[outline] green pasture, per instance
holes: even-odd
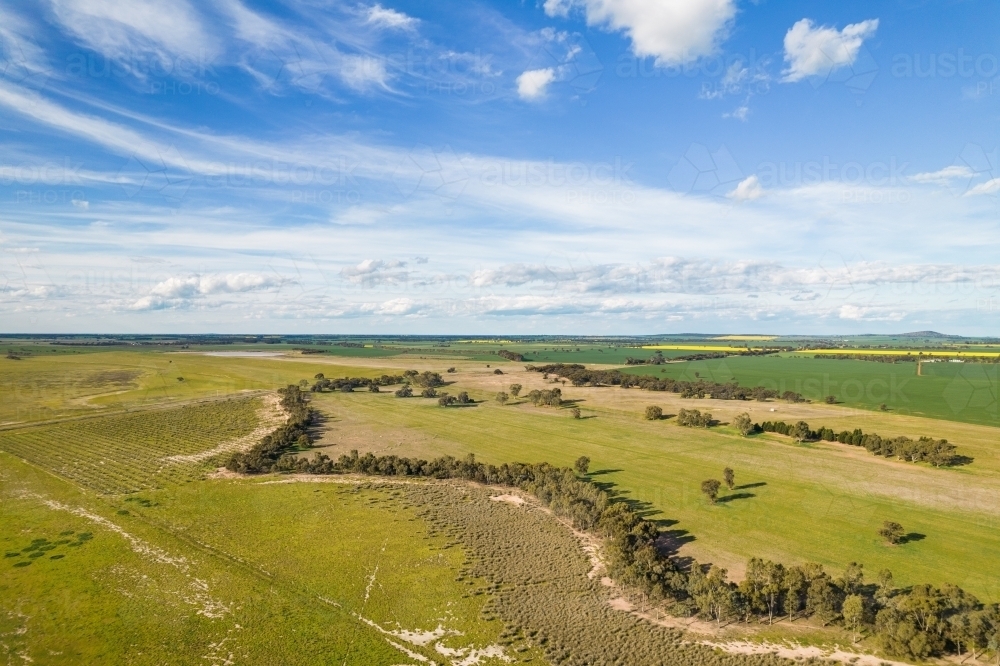
[[[433,399],[398,399],[386,394],[321,394],[315,404],[332,418],[329,432],[321,443],[323,452],[335,458],[350,448],[424,457],[474,454],[481,460],[493,462],[520,461],[569,465],[582,454],[591,458],[595,478],[650,512],[691,555],[737,570],[753,555],[790,563],[817,561],[838,571],[852,561],[862,562],[872,577],[882,568],[890,568],[902,584],[955,582],[987,600],[999,601],[1000,540],[992,497],[997,493],[996,460],[982,460],[969,468],[942,469],[882,460],[837,444],[796,445],[788,438],[772,435],[743,438],[725,426],[708,430],[682,428],[670,421],[648,422],[636,413],[578,404],[585,418],[574,420],[567,409],[535,407],[523,401],[502,408],[486,394],[473,392],[485,402],[471,408],[440,408]],[[725,466],[735,469],[738,487],[713,507],[698,490],[703,479],[720,477]],[[876,533],[884,520],[900,522],[915,538],[901,547],[885,546]],[[656,404],[658,395],[650,393],[649,404]],[[976,465],[988,468],[977,474]]]
[[[353,486],[212,481],[133,496],[136,501],[101,501],[40,470],[0,452],[0,634],[0,656],[9,663],[72,664],[91,663],[150,664],[177,663],[218,665],[244,663],[393,665],[414,662],[390,640],[429,660],[437,653],[430,643],[420,646],[382,632],[442,632],[439,645],[455,649],[495,644],[501,623],[479,618],[485,597],[470,594],[469,583],[454,580],[465,556],[442,537],[430,537],[422,519],[390,492]]]
[[[883,403],[894,413],[988,425],[1000,425],[1000,407],[997,402],[1000,385],[1000,364],[952,363],[946,362],[922,363],[922,376],[917,376],[917,364],[911,362],[889,363],[855,360],[822,359],[799,355],[729,358],[622,368],[623,372],[692,381],[700,379],[723,383],[735,381],[746,387],[763,386],[781,391],[799,392],[808,399],[819,402],[832,394],[839,403],[852,407],[876,410]]]

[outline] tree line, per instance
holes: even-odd
[[[518,362],[524,362],[524,357],[522,354],[503,349],[502,349],[497,352],[497,355],[508,360]]]
[[[772,432],[790,436],[800,441],[827,441],[862,447],[875,455],[912,462],[926,462],[936,467],[951,466],[967,462],[968,458],[958,454],[956,446],[943,439],[936,439],[924,436],[916,440],[903,436],[889,438],[873,433],[865,433],[860,429],[836,432],[826,426],[813,431],[806,422],[800,421],[794,424],[789,424],[782,421],[767,421],[761,424],[754,424],[752,432]]]
[[[230,471],[248,474],[265,473],[286,469],[290,456],[286,455],[290,450],[308,448],[312,443],[312,439],[308,432],[308,428],[314,421],[317,412],[309,406],[309,398],[297,385],[290,385],[286,388],[278,389],[280,404],[288,415],[286,422],[267,435],[258,443],[245,452],[237,452],[232,454],[225,466]]]
[[[745,579],[738,584],[728,581],[726,569],[694,562],[687,566],[657,548],[659,527],[599,487],[587,475],[589,460],[578,459],[575,470],[544,464],[509,463],[498,466],[481,463],[471,454],[462,460],[447,456],[431,460],[357,453],[356,449],[334,461],[323,454],[311,460],[289,458],[277,468],[317,474],[353,473],[384,476],[466,480],[486,484],[518,488],[533,495],[560,516],[568,518],[575,528],[603,536],[609,574],[617,581],[646,595],[651,601],[664,603],[673,615],[695,615],[717,622],[772,622],[776,619],[814,618],[824,625],[842,625],[858,639],[862,633],[870,634],[884,651],[896,657],[915,659],[1000,649],[1000,607],[996,604],[987,605],[955,585],[916,585],[906,588],[895,587],[890,570],[879,571],[875,581],[866,581],[862,564],[850,563],[839,577],[829,574],[821,564],[785,565],[754,557],[749,561]]]
[[[575,386],[620,386],[624,388],[639,388],[645,390],[679,393],[683,398],[702,398],[707,397],[723,400],[750,400],[763,401],[771,399],[780,399],[792,402],[802,402],[806,399],[798,392],[788,391],[779,394],[777,390],[760,387],[749,388],[740,386],[737,382],[723,384],[704,380],[689,381],[623,373],[619,370],[605,370],[587,369],[584,365],[555,363],[541,366],[528,365],[525,370],[551,374],[555,374],[568,380]]]

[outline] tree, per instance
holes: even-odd
[[[394,395],[398,398],[405,398],[412,397],[413,393],[412,388],[407,384],[402,387],[394,392]]]
[[[519,384],[512,384],[509,388],[510,394],[517,398],[522,390],[522,386]]]
[[[502,370],[498,368],[499,369],[495,369],[493,374],[498,375],[502,375],[504,374]]]
[[[496,400],[501,406],[505,404],[509,399],[509,397],[507,393],[501,391],[496,394]]]
[[[807,585],[807,580],[803,569],[797,565],[789,568],[785,571],[782,583],[785,593],[783,607],[784,614],[788,615],[790,621],[794,620],[794,615],[803,607],[803,599]]]
[[[661,419],[663,414],[662,409],[658,406],[647,406],[645,409],[645,420],[657,420]]]
[[[811,432],[807,423],[803,421],[800,421],[795,424],[792,434],[795,440],[800,441],[804,441],[808,439]]]
[[[877,532],[889,543],[895,545],[902,543],[904,539],[904,528],[898,523],[891,521],[884,521],[882,528]]]
[[[314,377],[314,379],[319,380],[321,380],[325,378],[325,377],[324,373],[317,373]]]
[[[706,495],[713,504],[716,503],[719,491],[721,487],[721,482],[715,479],[708,479],[701,483],[701,492]]]
[[[457,395],[456,400],[459,404],[469,404],[473,402],[468,396],[467,392],[462,391]]]
[[[574,463],[574,467],[576,471],[582,475],[586,475],[588,473],[590,461],[589,457],[585,456],[580,456]]]
[[[678,411],[677,420],[678,425],[689,427],[710,427],[712,420],[712,415],[709,413],[702,413],[696,409],[690,410],[682,409]]]
[[[825,397],[825,402],[828,404],[836,404],[836,397],[833,395],[829,395]]]
[[[742,436],[746,437],[753,432],[754,428],[751,418],[747,413],[742,413],[733,418],[733,425]]]
[[[438,406],[447,407],[457,402],[456,396],[444,395],[438,399]]]
[[[376,393],[380,392],[379,384],[371,383],[368,388],[370,393],[371,392]]]
[[[866,610],[864,598],[857,594],[850,594],[844,601],[842,609],[845,627],[852,632],[854,644],[859,640],[859,631],[866,620]]]
[[[726,485],[729,490],[733,490],[735,483],[735,473],[733,469],[726,467],[723,472],[724,481]]]
[[[581,411],[578,407],[574,407],[571,409],[571,413],[574,419],[580,419],[581,417]]]
[[[422,390],[421,396],[425,398],[433,398],[438,396],[437,392],[435,388],[430,387]]]

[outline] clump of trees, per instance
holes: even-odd
[[[510,398],[507,393],[501,391],[496,394],[495,399],[501,406],[506,404]]]
[[[400,398],[407,398],[412,397],[413,393],[412,387],[408,384],[403,386],[399,389],[394,392],[395,397]]]
[[[713,420],[711,413],[703,413],[696,409],[681,409],[678,413],[676,420],[679,425],[687,427],[698,427],[707,428],[712,424]]]
[[[523,362],[525,357],[521,354],[502,349],[497,352],[497,355],[508,360],[518,362]]]
[[[435,372],[426,371],[422,373],[412,375],[410,381],[415,385],[424,388],[433,388],[441,386],[445,383],[440,374]]]
[[[658,420],[662,419],[663,415],[663,411],[661,407],[657,406],[646,406],[644,416],[646,420]]]
[[[742,413],[733,418],[733,425],[740,434],[745,437],[754,432],[754,425],[750,417],[747,413]]]
[[[862,447],[875,455],[911,462],[926,462],[936,467],[951,466],[967,462],[968,458],[958,454],[956,447],[945,439],[936,439],[924,436],[916,440],[903,436],[891,438],[883,437],[873,433],[865,433],[860,429],[837,432],[825,427],[813,431],[804,420],[791,425],[781,421],[773,422],[767,421],[753,426],[756,432],[773,432],[794,437],[800,441],[827,441]]]
[[[534,390],[530,391],[525,397],[535,406],[552,406],[557,407],[562,404],[561,392],[561,388],[552,388],[554,389]]]
[[[315,412],[309,405],[309,397],[296,385],[290,385],[283,389],[279,389],[280,405],[288,415],[286,422],[266,436],[258,443],[245,452],[236,452],[230,457],[225,466],[231,471],[248,474],[263,473],[283,470],[287,465],[280,464],[290,450],[309,448],[313,442],[307,430],[315,418]]]
[[[905,531],[901,524],[893,521],[885,521],[877,533],[886,540],[889,544],[896,545],[902,543],[905,539]]]
[[[438,396],[437,390],[433,387],[422,389],[421,393],[421,397],[428,398],[434,398]]]
[[[512,384],[509,388],[510,394],[516,398],[518,397],[523,387],[519,384]]]
[[[467,393],[463,391],[454,396],[442,394],[438,401],[439,406],[446,407],[457,405],[465,405],[474,404],[474,400],[469,397]]]
[[[334,379],[326,378],[323,373],[317,373],[314,378],[314,382],[309,390],[313,392],[335,391],[350,392],[358,388],[367,388],[371,391],[371,387],[388,386],[404,382],[404,376],[384,375],[378,378],[347,377]],[[309,381],[303,380],[307,385]]]

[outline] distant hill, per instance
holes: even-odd
[[[943,338],[960,337],[958,336],[953,336],[932,331],[919,331],[917,332],[902,333],[900,337],[927,338]]]

